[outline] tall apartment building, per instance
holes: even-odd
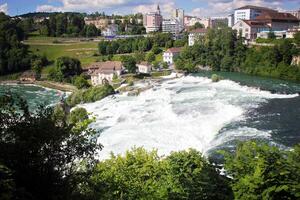
[[[175,35],[179,34],[181,30],[180,29],[180,24],[178,20],[176,19],[164,19],[162,23],[162,32],[167,33],[173,33],[171,34]]]
[[[162,21],[163,19],[160,10],[159,6],[158,4],[157,9],[155,12],[151,12],[144,15],[143,23],[147,33],[152,32],[160,31],[162,26]]]
[[[234,24],[241,20],[253,20],[264,12],[271,13],[277,12],[278,11],[267,8],[263,7],[253,6],[248,5],[248,6],[241,7],[235,10],[234,15]]]
[[[179,25],[180,31],[184,29],[184,10],[182,9],[176,9],[174,10],[173,10],[172,14],[172,18],[177,19],[179,23]]]

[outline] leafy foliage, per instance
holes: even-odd
[[[1,97],[0,108],[0,128],[0,173],[1,179],[0,184],[2,184],[0,196],[6,195],[7,198],[12,199],[74,199],[75,196],[79,197],[78,187],[88,172],[80,170],[80,162],[85,162],[86,169],[90,169],[95,163],[95,153],[102,148],[93,138],[97,131],[89,128],[90,120],[86,119],[75,124],[61,123],[62,118],[51,116],[55,113],[52,108],[40,108],[35,113],[31,113],[28,109],[26,102],[20,99],[13,99],[9,94]]]
[[[30,68],[30,62],[31,58],[28,51],[28,47],[20,42],[25,38],[25,34],[23,29],[19,25],[17,20],[12,19],[8,16],[0,12],[0,75],[4,75],[7,74],[26,70]]]
[[[71,76],[78,75],[80,74],[82,70],[80,61],[78,59],[66,57],[61,57],[56,60],[56,66],[49,72],[48,77],[51,81],[52,80],[60,82],[63,82],[65,78],[67,78]]]
[[[78,104],[83,103],[94,102],[102,99],[106,97],[115,93],[115,92],[112,86],[108,84],[104,84],[106,85],[93,87],[87,89],[79,90],[72,93],[67,99],[67,104],[72,107]]]
[[[226,154],[225,168],[228,174],[233,177],[232,186],[234,193],[235,199],[291,199],[299,199],[300,195],[300,167],[299,163],[300,157],[300,149],[299,145],[295,147],[293,151],[287,151],[281,150],[276,147],[268,145],[264,143],[258,143],[251,141],[242,143],[238,146],[234,155]]]

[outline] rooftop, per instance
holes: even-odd
[[[208,30],[204,28],[199,28],[197,29],[195,29],[188,32],[192,33],[207,33]]]
[[[250,5],[246,5],[246,6],[241,7],[234,10],[250,9],[264,10],[277,12],[277,11],[266,7],[254,6]]]
[[[298,18],[289,13],[281,13],[277,12],[272,13],[268,12],[263,12],[260,16],[256,17],[256,20],[273,20],[290,21],[299,22]]]
[[[123,69],[123,66],[121,62],[117,61],[107,61],[105,62],[98,62],[91,64],[88,68],[92,70],[93,71],[92,74],[96,74],[100,73],[109,74],[116,72],[114,71],[119,71]]]
[[[241,20],[253,28],[260,28],[262,27],[267,28],[271,28],[266,24],[267,23],[263,21],[249,20]]]
[[[182,48],[180,47],[172,47],[174,48],[170,48],[165,52],[172,53],[177,53],[181,52]]]

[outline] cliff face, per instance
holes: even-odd
[[[294,65],[300,65],[300,55],[296,56],[293,56],[293,59],[291,64]]]

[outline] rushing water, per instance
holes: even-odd
[[[96,121],[92,126],[101,131],[98,140],[104,145],[104,149],[99,153],[102,159],[107,158],[111,151],[115,153],[123,153],[134,146],[142,146],[148,149],[157,148],[160,155],[168,154],[172,151],[195,148],[207,154],[211,153],[220,148],[233,148],[236,142],[254,138],[264,140],[285,147],[290,147],[300,141],[300,98],[298,94],[300,90],[300,84],[271,79],[249,76],[236,73],[220,73],[226,79],[214,84],[209,78],[211,73],[203,73],[192,76],[188,76],[155,84],[153,88],[146,91],[137,96],[117,95],[109,97],[97,102],[83,105],[88,111],[94,113]],[[45,97],[48,101],[51,95],[47,90],[47,95],[35,96],[32,101],[42,102]],[[59,99],[54,91],[54,99]]]
[[[300,85],[279,81],[273,85],[274,79],[256,78],[238,74],[221,74],[226,78],[235,79],[235,81],[225,80],[213,84],[207,76],[211,74],[199,74],[195,76],[189,76],[155,85],[153,89],[148,90],[135,97],[129,97],[125,94],[107,98],[99,102],[83,105],[88,111],[94,113],[97,120],[94,127],[102,131],[98,140],[105,146],[100,156],[105,159],[111,151],[115,153],[122,153],[134,146],[143,146],[148,149],[156,148],[160,154],[167,154],[173,151],[194,148],[206,153],[219,148],[232,148],[237,141],[255,138],[264,140],[288,147],[300,141],[299,133],[300,127],[299,122],[300,100],[297,92],[300,91]],[[269,85],[273,87],[271,92],[266,90]]]

